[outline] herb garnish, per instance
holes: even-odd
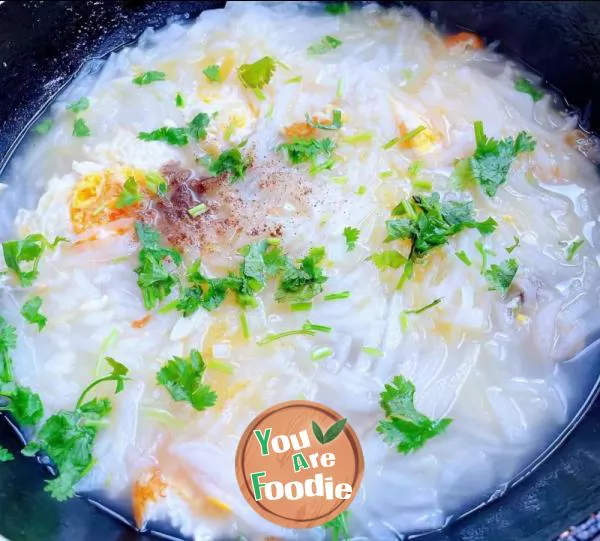
[[[323,524],[323,529],[332,529],[331,541],[340,541],[341,538],[344,541],[350,541],[350,536],[347,523],[347,520],[350,515],[350,512],[346,510],[341,513],[333,519]]]
[[[21,315],[30,323],[38,325],[38,331],[41,331],[45,326],[47,322],[47,318],[40,311],[41,306],[43,301],[40,296],[35,296],[25,302],[22,307],[20,311]]]
[[[442,433],[451,424],[452,420],[448,418],[439,419],[434,421],[416,410],[414,403],[415,386],[402,376],[395,376],[390,384],[385,384],[385,389],[380,396],[380,404],[385,414],[386,418],[378,423],[377,430],[387,444],[396,446],[398,453],[407,454],[420,448],[430,439]]]
[[[520,245],[520,241],[519,237],[515,236],[513,236],[514,244],[510,246],[505,248],[506,252],[510,254]]]
[[[309,139],[296,139],[289,143],[284,143],[279,145],[276,150],[278,151],[283,150],[287,152],[289,161],[293,164],[297,164],[309,162],[315,167],[318,163],[318,158],[322,157],[329,158],[336,147],[335,143],[331,138],[318,139],[313,138]]]
[[[405,281],[412,277],[412,270],[414,261],[423,257],[435,248],[447,244],[450,237],[466,229],[476,229],[483,235],[489,235],[495,230],[497,223],[492,217],[480,222],[475,220],[472,201],[441,201],[439,193],[435,192],[430,196],[415,195],[410,199],[403,201],[392,210],[393,219],[386,221],[387,236],[385,242],[401,239],[410,240],[411,246],[405,265],[403,274],[397,287],[401,288]]]
[[[381,147],[385,150],[387,150],[398,144],[406,143],[406,142],[411,140],[425,130],[426,130],[426,127],[421,125],[414,129],[399,137],[394,138]]]
[[[183,108],[185,104],[184,105],[184,101],[183,97],[180,92],[177,92],[175,99],[175,103],[176,107],[181,108]]]
[[[536,142],[525,130],[518,133],[515,140],[511,137],[500,139],[489,138],[485,135],[482,122],[477,120],[474,125],[476,148],[473,156],[469,158],[467,162],[460,160],[457,165],[456,175],[463,182],[470,177],[479,183],[486,195],[493,197],[500,186],[506,182],[510,167],[520,153],[532,152],[535,148]]]
[[[88,109],[90,104],[89,100],[87,97],[83,97],[78,100],[68,105],[66,108],[71,111],[75,113],[78,113],[84,111]]]
[[[79,118],[75,120],[72,135],[79,137],[84,137],[88,136],[92,133],[84,120]]]
[[[308,47],[307,51],[309,55],[322,55],[327,53],[339,47],[344,42],[332,36],[326,35],[319,42]]]
[[[136,204],[142,200],[142,196],[139,191],[137,183],[133,177],[128,177],[125,182],[123,186],[122,190],[115,204],[115,208],[120,209]]]
[[[514,87],[517,91],[528,94],[532,97],[533,101],[536,102],[540,100],[545,96],[544,92],[540,90],[532,83],[524,77],[520,77],[516,79]]]
[[[252,89],[259,99],[264,100],[265,97],[261,89],[265,87],[270,81],[275,71],[277,62],[271,56],[266,56],[251,64],[244,64],[239,67],[238,72],[238,76],[244,87]]]
[[[276,301],[297,302],[303,302],[308,301],[323,291],[323,284],[327,281],[327,277],[320,266],[326,255],[324,247],[314,247],[309,250],[307,255],[299,261],[297,266],[293,264],[286,258],[285,264],[279,285],[275,295]]]
[[[340,110],[336,109],[332,111],[332,119],[330,123],[322,123],[318,121],[313,121],[306,112],[306,123],[314,128],[325,130],[339,130],[342,125],[342,114]]]
[[[402,311],[406,314],[419,314],[431,308],[436,306],[442,302],[443,298],[438,298],[423,307],[416,309],[412,309]]]
[[[211,161],[208,167],[209,172],[215,175],[229,174],[232,183],[240,180],[244,178],[247,169],[250,165],[250,160],[245,159],[238,148],[233,148],[224,151],[219,155],[217,159]]]
[[[149,71],[139,75],[132,80],[133,83],[139,86],[142,86],[150,84],[154,82],[166,80],[166,73],[159,71]]]
[[[204,75],[206,76],[209,81],[214,82],[221,82],[221,77],[220,66],[216,65],[211,65],[203,70]]]
[[[138,139],[145,141],[161,141],[174,146],[184,146],[188,144],[190,137],[197,141],[206,139],[207,133],[206,129],[210,121],[209,115],[205,113],[198,113],[187,126],[183,128],[165,127],[159,128],[150,132],[139,132]]]
[[[348,2],[327,2],[325,6],[325,11],[333,15],[339,15],[349,13],[350,9]]]
[[[128,368],[108,356],[106,360],[113,369],[110,374],[94,381],[84,390],[72,411],[61,410],[48,418],[33,440],[29,442],[22,452],[25,456],[32,456],[41,451],[47,453],[58,466],[59,476],[47,482],[46,491],[57,500],[62,501],[74,496],[74,487],[89,471],[94,464],[93,449],[98,430],[104,423],[103,419],[113,410],[110,400],[106,398],[97,398],[84,402],[84,398],[89,391],[100,383],[111,381],[116,381],[115,393],[122,391]]]
[[[188,401],[196,411],[202,411],[215,405],[218,396],[211,387],[203,382],[206,369],[206,365],[199,351],[192,349],[188,358],[175,356],[162,366],[157,375],[157,382],[165,387],[175,401]]]
[[[582,239],[575,239],[567,245],[566,252],[566,261],[571,262],[575,254],[583,245],[585,241]]]
[[[374,263],[380,270],[384,270],[388,268],[397,269],[407,262],[407,258],[400,253],[399,251],[395,250],[387,250],[382,252],[373,254],[367,259]]]
[[[0,447],[0,463],[2,462],[6,462],[14,460],[14,455],[7,449],[1,446]]]
[[[42,234],[31,234],[21,240],[6,241],[2,243],[3,254],[6,266],[15,273],[21,286],[25,287],[29,287],[38,276],[38,268],[42,255],[46,249],[55,249],[60,242],[69,242],[65,237],[55,237],[54,241],[50,243]],[[30,269],[26,270],[21,266],[25,263],[31,263]]]
[[[489,284],[489,290],[493,290],[498,291],[504,295],[507,293],[514,278],[518,270],[518,264],[516,260],[511,258],[498,264],[492,264],[489,269],[482,272]]]
[[[33,129],[34,132],[39,135],[43,135],[47,134],[50,130],[53,124],[53,122],[51,119],[47,118],[38,123]]]
[[[176,250],[160,246],[160,236],[157,230],[138,221],[135,225],[136,232],[142,248],[139,253],[139,264],[135,271],[138,275],[138,285],[141,289],[145,308],[149,310],[153,308],[171,293],[173,287],[177,282],[177,278],[165,266],[164,261],[167,257],[178,267],[181,263],[181,256]]]
[[[303,335],[314,336],[318,332],[331,332],[332,328],[327,326],[315,324],[307,320],[303,326],[302,329],[285,331],[280,333],[270,334],[255,343],[258,345],[265,345],[270,343],[290,336]]]
[[[348,252],[352,251],[356,248],[356,244],[360,235],[360,229],[351,227],[344,227],[343,234],[345,238],[347,250]]]

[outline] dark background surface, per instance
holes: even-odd
[[[5,160],[19,136],[35,115],[69,79],[87,58],[100,56],[134,39],[147,26],[161,27],[173,16],[196,16],[204,9],[222,6],[222,2],[36,2],[6,2],[0,6],[0,161]],[[600,2],[413,2],[425,15],[431,16],[449,31],[464,27],[478,32],[489,42],[500,40],[499,49],[510,57],[522,61],[544,75],[548,84],[562,91],[570,104],[582,110],[586,127],[597,131],[600,124]],[[585,518],[600,506],[600,404],[597,400],[586,418],[554,455],[504,497],[450,526],[444,531],[425,536],[427,541],[482,540],[549,540],[566,527]],[[43,491],[44,469],[33,460],[20,457],[14,462],[0,465],[0,533],[12,541],[32,540],[57,541],[73,540],[122,541],[136,540],[142,537],[81,499],[75,499],[63,504],[51,500]],[[0,442],[18,455],[19,441],[4,419],[0,418]]]

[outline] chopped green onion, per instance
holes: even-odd
[[[394,176],[394,171],[392,170],[387,170],[379,173],[379,178],[383,179],[390,178]]]
[[[436,299],[430,303],[418,309],[403,310],[405,314],[419,314],[441,303],[443,299],[444,298],[440,298]]]
[[[291,312],[292,311],[308,311],[312,309],[312,302],[302,302],[298,303],[294,303],[290,305]]]
[[[309,169],[309,175],[313,176],[323,171],[332,169],[336,162],[331,158],[326,161],[320,164],[312,164]]]
[[[53,124],[52,120],[50,119],[45,119],[37,124],[34,128],[33,130],[36,134],[40,135],[44,135],[49,132]]]
[[[179,428],[183,428],[185,425],[185,421],[175,416],[167,410],[158,408],[154,408],[145,406],[143,406],[139,409],[148,417],[163,423],[166,425]]]
[[[179,92],[176,94],[175,101],[176,107],[180,108],[184,107],[184,100],[181,94]]]
[[[482,261],[480,269],[480,273],[483,274],[487,266],[487,255],[496,255],[494,251],[488,249],[483,245],[481,241],[476,241],[475,244],[476,248],[482,257]]]
[[[463,251],[457,252],[455,254],[465,265],[469,266],[473,265],[471,261],[464,250]]]
[[[315,349],[311,354],[311,358],[315,361],[324,359],[329,357],[333,355],[334,351],[331,347],[324,346],[326,347],[320,347]]]
[[[273,117],[274,109],[275,105],[274,102],[272,102],[266,114],[266,117],[270,119]]]
[[[240,313],[240,320],[242,331],[244,338],[248,339],[250,336],[249,326],[245,312]]]
[[[260,101],[264,101],[266,98],[266,97],[260,88],[252,88],[252,90],[255,95]]]
[[[413,270],[414,262],[413,264],[413,259],[408,259],[404,266],[403,274],[402,274],[400,279],[396,286],[396,290],[400,290],[403,286],[406,281],[412,278]]]
[[[313,324],[310,320],[307,320],[303,326],[303,330],[306,330],[324,332],[328,333],[332,331],[332,327],[317,324]]]
[[[362,351],[371,356],[376,357],[380,357],[384,356],[384,352],[380,349],[375,347],[371,347],[365,346],[363,348],[362,346]]]
[[[365,194],[367,190],[366,187],[367,186],[362,185],[361,186],[360,185],[356,191],[356,194],[361,196]]]
[[[430,181],[422,180],[414,180],[412,184],[414,188],[426,190],[431,190],[433,186],[431,182]]]
[[[116,341],[118,338],[120,333],[115,327],[111,331],[101,344],[95,369],[95,373],[96,377],[100,375],[102,366],[104,362],[105,356],[108,351]]]
[[[222,362],[222,361],[214,359],[207,361],[207,368],[227,374],[233,374],[235,370],[234,366],[228,363]]]
[[[401,331],[404,335],[408,330],[409,326],[409,320],[407,314],[404,312],[402,312],[399,318]]]
[[[343,185],[347,184],[348,180],[348,177],[346,176],[332,176],[331,179],[334,183],[339,185]]]
[[[342,139],[345,142],[352,145],[357,144],[368,142],[372,141],[373,135],[371,132],[366,132],[348,136],[343,136]]]
[[[413,207],[408,200],[404,199],[401,203],[402,207],[404,211],[412,220],[416,220],[417,216],[416,212]]]
[[[192,217],[196,217],[207,212],[208,208],[206,204],[202,203],[201,203],[196,206],[192,208],[189,209],[188,212]]]
[[[179,299],[175,299],[159,308],[157,311],[158,314],[163,314],[171,312],[175,310],[179,302]]]
[[[350,295],[351,295],[349,291],[342,291],[344,292],[326,294],[324,297],[324,301],[328,301],[346,299],[350,297]]]
[[[426,129],[426,127],[421,125],[400,137],[395,138],[391,140],[383,146],[383,150],[387,150],[398,144],[406,142],[412,139]]]
[[[295,76],[297,77],[293,77],[285,81],[285,84],[299,83],[302,81],[303,77],[301,76]]]
[[[257,345],[265,345],[272,342],[289,336],[298,335],[306,335],[313,336],[316,332],[313,330],[301,329],[299,330],[292,330],[274,334],[267,335],[266,337],[256,342]]]
[[[338,98],[342,98],[343,96],[343,82],[341,78],[338,81],[337,85],[336,96]]]
[[[571,262],[575,254],[581,247],[584,243],[585,241],[582,239],[576,239],[572,241],[571,241],[567,247],[566,252],[566,261]]]
[[[520,245],[520,241],[519,237],[515,236],[513,236],[514,242],[514,244],[506,248],[505,247],[506,252],[510,254]]]

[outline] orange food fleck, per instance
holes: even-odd
[[[163,479],[160,471],[157,467],[154,471],[146,473],[143,478],[135,482],[132,489],[132,503],[134,518],[138,528],[142,528],[144,524],[144,517],[147,505],[161,498],[165,497],[165,491],[168,486]]]
[[[76,240],[78,241],[73,242],[71,246],[75,247],[89,243],[94,242],[98,240],[98,238],[96,234],[94,234],[90,236],[82,239]]]
[[[316,129],[305,122],[298,122],[284,128],[284,135],[289,139],[310,139],[316,135]]]
[[[451,36],[447,36],[444,40],[447,47],[450,48],[457,46],[461,46],[465,48],[481,49],[485,47],[482,38],[475,34],[470,32],[460,32]]]
[[[148,314],[143,317],[137,320],[135,320],[131,323],[131,327],[135,329],[140,329],[145,327],[151,319],[153,315],[149,314]]]

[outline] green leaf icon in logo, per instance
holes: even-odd
[[[318,442],[322,444],[326,444],[336,439],[343,430],[347,422],[346,417],[337,421],[323,434],[323,431],[315,421],[312,422],[312,427],[313,433]]]

